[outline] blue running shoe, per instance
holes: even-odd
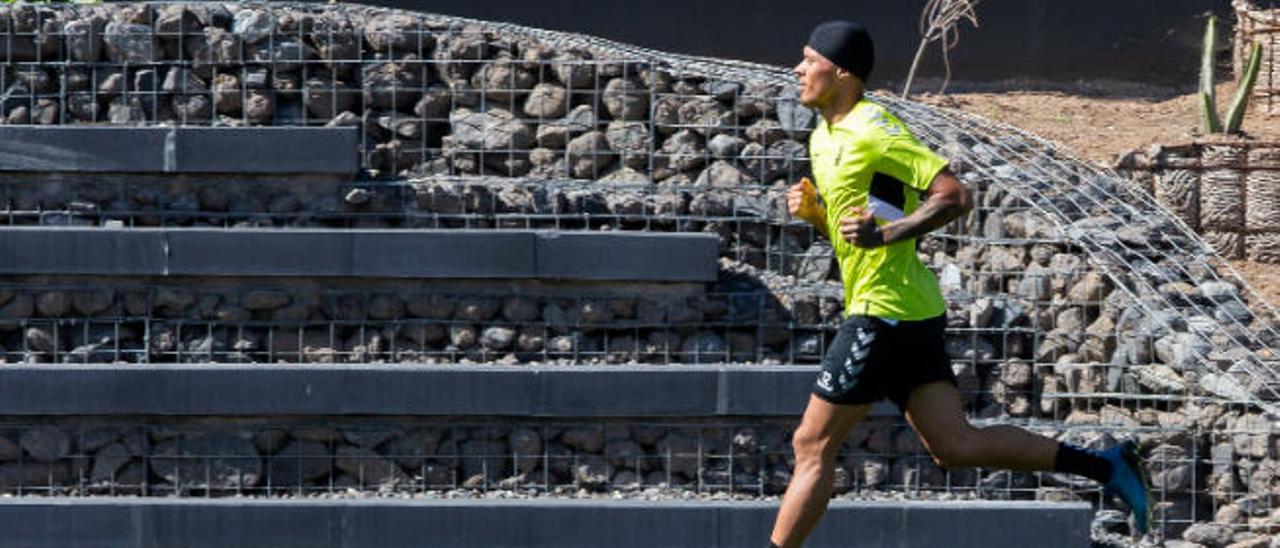
[[[1105,488],[1107,493],[1116,495],[1127,504],[1134,518],[1135,525],[1141,536],[1148,533],[1152,514],[1150,494],[1149,495],[1150,483],[1137,449],[1137,444],[1130,440],[1114,446],[1102,452],[1101,456],[1113,465],[1111,477]]]

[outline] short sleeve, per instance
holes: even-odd
[[[915,138],[900,138],[892,139],[879,159],[877,170],[893,177],[922,192],[926,191],[938,174],[949,165],[949,161],[935,153]]]

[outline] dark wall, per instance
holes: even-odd
[[[872,30],[879,52],[878,84],[904,78],[918,42],[917,22],[925,0],[868,0],[848,2],[801,0],[667,0],[625,1],[572,0],[370,0],[382,5],[596,35],[623,42],[673,52],[733,58],[791,66],[813,25],[824,19],[842,17],[861,21]],[[1194,86],[1205,11],[1216,11],[1231,29],[1229,0],[986,0],[978,4],[979,30],[963,22],[959,46],[953,53],[954,78],[966,80],[1038,79],[1056,81],[1103,78],[1178,86]],[[943,71],[937,47],[930,51],[920,76],[940,76]]]

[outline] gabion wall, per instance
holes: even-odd
[[[1280,144],[1223,141],[1174,146],[1157,146],[1145,151],[1134,151],[1123,155],[1117,165],[1118,171],[1136,182],[1187,225],[1197,231],[1218,254],[1227,259],[1248,258],[1257,262],[1280,263]]]
[[[1234,42],[1233,69],[1237,78],[1243,73],[1253,44],[1258,42],[1262,48],[1259,76],[1253,96],[1256,107],[1271,115],[1280,114],[1280,54],[1280,11],[1280,5],[1274,0],[1233,0],[1232,5],[1236,18]]]
[[[385,417],[373,419],[292,420],[241,418],[147,421],[89,419],[0,424],[0,493],[23,496],[143,495],[148,496],[352,497],[600,497],[660,500],[773,498],[785,490],[794,463],[788,440],[794,421],[740,419],[663,421],[458,420]],[[1105,406],[1094,413],[1076,412],[1058,426],[1040,425],[1038,432],[1098,448],[1136,434],[1147,449],[1161,533],[1219,547],[1233,541],[1266,542],[1276,523],[1271,491],[1278,480],[1272,456],[1276,440],[1268,418],[1211,404],[1185,407],[1184,412],[1130,411],[1121,406]],[[838,453],[835,496],[858,499],[1003,500],[1100,501],[1098,485],[1067,475],[972,469],[941,470],[925,454],[914,432],[901,421],[875,417],[856,427]],[[1123,544],[1127,529],[1121,512],[1106,509],[1098,514],[1093,536],[1104,545]],[[1191,432],[1215,431],[1210,446]]]
[[[362,127],[365,166],[380,173],[473,174],[636,181],[643,180],[734,185],[798,176],[806,159],[803,138],[815,118],[792,99],[780,102],[781,86],[744,84],[654,67],[660,60],[649,58],[599,60],[588,48],[556,48],[531,36],[508,36],[455,20],[349,6],[268,7],[249,4],[138,4],[56,9],[25,5],[4,8],[8,42],[0,75],[0,114],[10,124],[106,123],[111,124],[170,123],[213,125],[353,125]]]
[[[721,238],[720,279],[704,287],[627,284],[577,285],[491,286],[375,280],[117,279],[81,276],[12,277],[0,286],[0,345],[5,361],[34,363],[143,362],[734,363],[816,364],[840,319],[841,294],[829,245],[785,214],[784,187],[807,174],[805,139],[815,115],[798,105],[786,70],[659,54],[584,37],[352,5],[191,4],[3,7],[2,113],[7,123],[354,125],[361,128],[364,177],[351,183],[109,176],[8,174],[0,183],[5,201],[0,221],[11,225],[458,228],[540,228],[715,233]],[[966,218],[920,242],[919,253],[942,281],[949,303],[948,352],[974,419],[1018,424],[1089,446],[1135,436],[1153,465],[1161,535],[1214,546],[1274,533],[1278,340],[1268,310],[1186,228],[1202,224],[1202,215],[1176,217],[1053,145],[968,116],[880,97],[928,143],[948,157],[981,204]],[[83,424],[8,425],[0,439],[0,487],[20,494],[130,492],[150,494],[432,493],[461,497],[502,490],[563,496],[604,491],[772,496],[786,483],[790,422],[491,424],[456,426],[393,420],[329,426],[217,420],[196,424],[109,424],[104,435]],[[1047,474],[936,470],[900,420],[881,420],[860,429],[845,446],[839,490],[849,496],[1097,499],[1097,486]],[[1094,536],[1103,543],[1125,529],[1119,513],[1102,512]]]

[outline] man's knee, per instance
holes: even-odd
[[[826,436],[816,429],[806,428],[802,427],[796,430],[792,437],[791,443],[798,461],[824,461],[833,451],[831,436]]]

